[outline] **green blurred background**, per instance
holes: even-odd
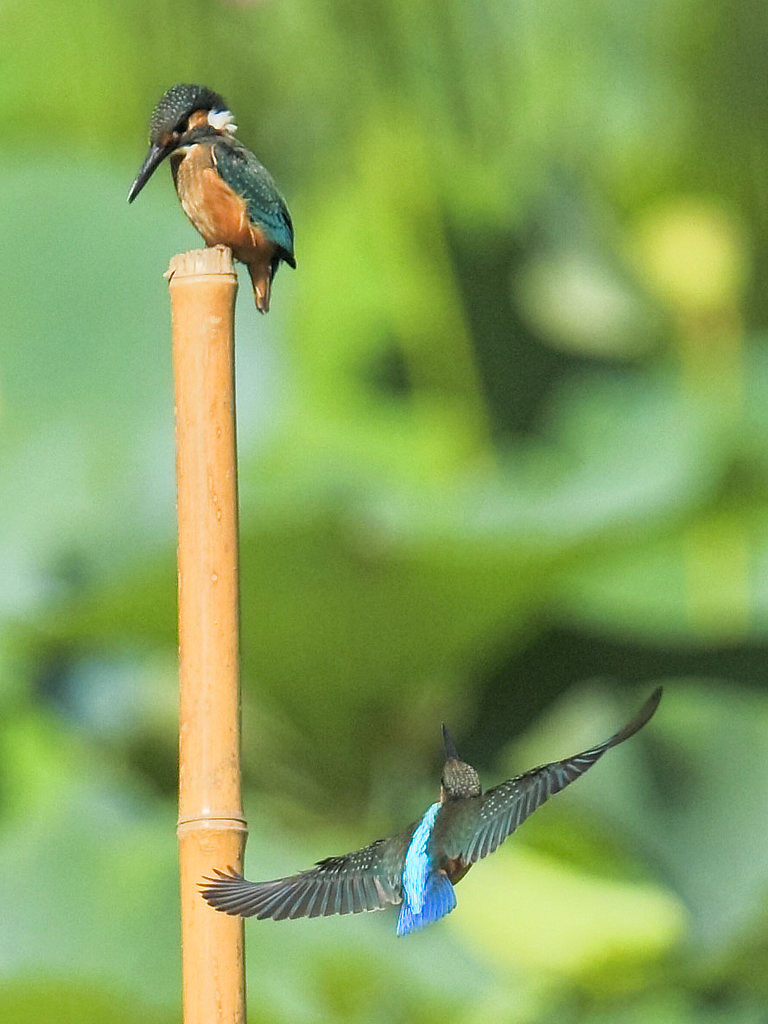
[[[460,884],[458,910],[438,926],[396,941],[394,914],[290,923],[247,926],[250,1021],[618,1024],[768,1021],[768,678],[768,289],[767,17],[761,0],[538,1],[534,0],[266,0],[262,2],[41,0],[4,5],[1,279],[3,283],[0,648],[0,1021],[167,1024],[180,1018],[175,834],[176,708],[173,432],[166,266],[171,254],[197,245],[163,166],[132,208],[124,198],[145,151],[147,117],[160,94],[175,81],[202,81],[226,95],[243,138],[275,174],[295,217],[299,271],[281,270],[269,318],[258,318],[244,280],[238,308],[238,398],[242,517],[244,747],[249,876],[270,878],[362,844],[414,820],[436,796],[442,719],[487,784],[607,737],[661,681],[667,693],[652,726],[528,822],[518,835]]]

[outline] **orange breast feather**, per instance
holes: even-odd
[[[235,193],[218,174],[214,166],[210,146],[193,145],[180,163],[177,174],[177,188],[183,210],[209,246],[221,244],[231,247],[236,253],[237,258],[245,261],[267,255],[264,251],[268,246],[261,230],[249,220],[244,199]]]

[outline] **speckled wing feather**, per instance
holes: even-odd
[[[289,877],[263,882],[250,882],[232,870],[227,873],[216,870],[214,878],[206,878],[200,885],[202,897],[214,908],[229,914],[276,920],[327,916],[379,910],[402,901],[401,875],[404,858],[416,824],[392,839],[379,840],[362,849],[343,856],[327,858],[308,870]]]
[[[607,750],[627,740],[646,724],[655,712],[661,698],[663,688],[659,687],[646,702],[638,713],[626,726],[603,743],[569,758],[538,767],[488,790],[485,794],[468,801],[460,810],[461,821],[454,821],[450,835],[442,839],[447,858],[458,858],[465,864],[472,864],[490,854],[551,796],[563,789],[593,766]]]
[[[252,152],[233,140],[218,139],[213,146],[213,156],[218,173],[233,190],[244,198],[249,219],[264,231],[266,236],[279,247],[281,257],[295,269],[293,224],[285,203],[272,177]]]

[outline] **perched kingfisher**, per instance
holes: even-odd
[[[661,699],[662,687],[658,687],[631,721],[608,740],[577,755],[533,769],[482,793],[477,770],[460,760],[446,726],[442,726],[446,758],[442,774],[440,800],[432,804],[422,818],[394,837],[379,840],[360,850],[320,861],[312,868],[289,877],[258,883],[249,882],[230,868],[227,872],[215,870],[215,877],[206,877],[200,884],[201,894],[212,907],[229,914],[279,920],[381,910],[392,904],[401,906],[396,934],[401,936],[449,914],[457,906],[453,887],[477,861],[491,853],[542,804],[593,766],[606,751],[633,736],[651,719]]]
[[[257,308],[264,314],[269,310],[272,280],[282,259],[295,269],[293,225],[287,207],[270,174],[254,155],[235,138],[237,127],[224,99],[217,93],[201,85],[176,84],[159,99],[150,119],[150,148],[127,197],[130,203],[134,200],[163,159],[169,155],[174,182],[183,210],[209,246],[223,245],[230,247],[236,259],[246,264],[251,278]]]

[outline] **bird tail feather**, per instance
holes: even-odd
[[[270,264],[256,263],[248,263],[248,269],[252,284],[254,297],[257,308],[261,313],[268,313],[270,306],[271,285],[274,271]]]
[[[414,913],[406,901],[402,905],[397,926],[397,935],[401,936],[444,917],[454,909],[457,901],[450,881],[445,873],[439,871],[432,875],[427,887],[423,904],[420,913]]]

